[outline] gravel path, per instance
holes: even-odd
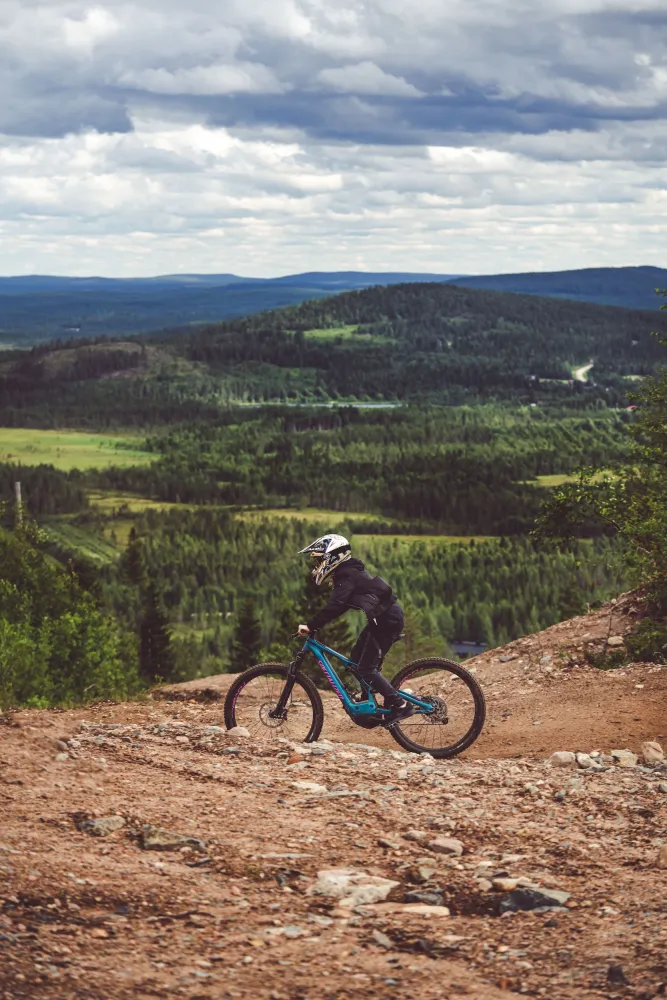
[[[582,649],[630,626],[633,611],[630,597],[621,601],[610,633],[608,608],[474,660],[489,699],[489,726],[471,752],[458,760],[440,762],[404,753],[383,734],[383,746],[368,745],[376,733],[338,728],[331,710],[327,738],[312,746],[251,740],[223,730],[220,701],[203,701],[192,685],[153,702],[94,706],[65,712],[21,711],[0,728],[0,996],[4,1000],[147,1000],[157,998],[277,1000],[454,1000],[462,995],[487,1000],[522,995],[559,999],[664,997],[667,986],[667,766],[654,747],[650,765],[642,763],[641,742],[665,740],[666,669],[642,664],[604,674],[583,665]],[[594,757],[556,767],[546,759],[555,751],[602,751]],[[611,757],[611,751],[629,748],[636,755]]]

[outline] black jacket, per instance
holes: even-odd
[[[379,577],[373,577],[365,570],[364,563],[359,559],[351,558],[335,569],[333,575],[333,592],[328,602],[307,624],[311,631],[323,628],[326,624],[352,609],[362,610],[370,623],[396,602],[391,587]]]

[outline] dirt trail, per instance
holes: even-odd
[[[667,670],[642,664],[604,675],[579,665],[577,645],[609,634],[609,608],[478,658],[472,664],[489,696],[489,726],[465,758],[441,762],[402,753],[383,733],[383,747],[368,745],[374,732],[342,728],[331,711],[328,741],[307,748],[279,740],[257,742],[223,731],[220,701],[201,701],[201,685],[184,686],[153,702],[94,706],[66,712],[22,711],[0,727],[0,996],[4,1000],[151,1000],[158,998],[276,1000],[490,1000],[526,995],[558,1000],[663,997],[667,988],[667,857],[667,764],[621,768],[605,757],[599,770],[557,769],[544,761],[551,749],[639,749],[640,740],[664,738]],[[313,892],[320,871],[336,868],[382,884],[387,900],[363,905]],[[505,902],[532,894],[558,908],[500,914]],[[622,634],[634,615],[630,597],[613,611],[613,632]],[[85,824],[94,819],[109,820],[106,837]],[[206,682],[223,690],[229,677]],[[415,902],[438,909],[415,912]]]
[[[628,594],[596,611],[556,625],[536,635],[526,637],[466,661],[483,687],[487,703],[487,722],[481,737],[465,756],[480,759],[515,757],[541,757],[561,749],[592,750],[595,744],[610,748],[636,747],[644,740],[667,740],[667,670],[652,664],[633,664],[622,669],[602,671],[590,666],[583,654],[601,652],[610,638],[618,643],[633,626],[639,611],[634,594]],[[361,742],[386,748],[397,746],[384,731],[362,731],[349,720],[336,696],[326,690],[322,692],[326,710],[323,737],[342,742]],[[164,688],[158,695],[170,699],[223,700],[234,675],[221,675]]]
[[[572,376],[574,380],[582,382],[586,382],[590,371],[594,366],[592,362],[572,370]]]

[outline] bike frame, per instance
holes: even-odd
[[[352,718],[382,718],[389,715],[391,711],[378,705],[373,692],[368,682],[358,674],[356,663],[333,649],[326,646],[313,637],[308,635],[303,646],[290,666],[290,675],[293,676],[308,652],[313,654],[335,692]],[[328,658],[330,656],[339,661],[343,668],[349,670],[361,684],[365,700],[356,701],[351,698]],[[418,708],[416,714],[429,714],[434,710],[432,705],[401,689],[401,697]],[[284,710],[284,706],[279,703],[279,707]]]

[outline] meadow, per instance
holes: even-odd
[[[5,428],[0,428],[0,462],[35,466],[44,464],[53,466],[61,471],[100,469],[115,466],[124,468],[150,464],[156,456],[142,449],[143,438],[137,436],[119,435],[63,430],[46,430],[27,428]]]

